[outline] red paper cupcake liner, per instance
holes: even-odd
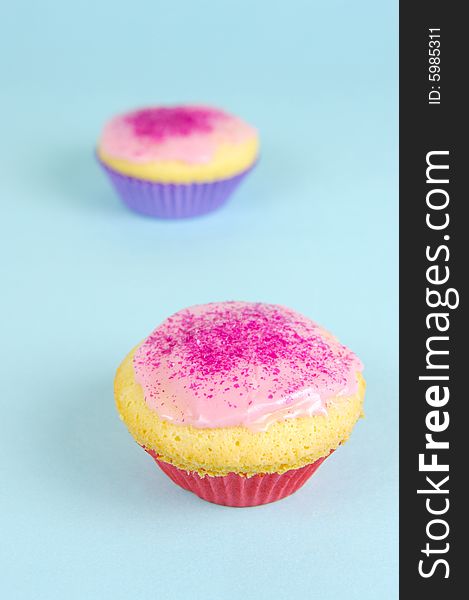
[[[259,474],[249,477],[234,473],[230,473],[225,476],[207,476],[202,477],[196,472],[188,472],[168,463],[161,461],[156,453],[150,449],[145,448],[165,474],[175,483],[184,489],[192,492],[206,501],[221,505],[233,507],[248,507],[261,505],[277,501],[292,494],[302,487],[327,457],[323,457],[312,463],[301,468],[290,470],[282,474],[273,473]]]

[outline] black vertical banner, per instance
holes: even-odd
[[[469,232],[466,220],[469,193],[463,187],[469,158],[463,138],[468,132],[468,104],[463,90],[467,88],[469,34],[462,12],[467,3],[428,0],[400,3],[400,598],[450,599],[465,597],[466,570],[463,565],[466,550],[462,531],[467,519],[465,512],[467,502],[462,485],[469,480],[468,455],[469,430],[464,419],[469,398],[469,333],[465,317],[467,279],[469,275]]]

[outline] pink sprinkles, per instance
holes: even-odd
[[[266,429],[271,422],[279,419],[325,413],[328,397],[352,395],[357,390],[356,372],[362,369],[361,362],[352,352],[316,324],[305,317],[285,307],[258,303],[226,302],[197,306],[183,310],[170,317],[151,334],[137,350],[134,356],[135,380],[143,387],[146,403],[163,418],[177,423],[191,424],[198,427],[218,427],[242,425],[258,430]]]
[[[203,134],[210,133],[213,129],[214,122],[218,119],[223,118],[224,114],[216,109],[210,109],[202,107],[182,107],[165,107],[149,108],[136,111],[125,117],[125,121],[132,126],[134,134],[138,137],[143,137],[160,142],[171,136],[186,137],[193,134]]]

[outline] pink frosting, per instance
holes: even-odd
[[[256,431],[266,430],[271,423],[282,419],[327,414],[327,407],[333,398],[349,396],[357,391],[357,372],[363,368],[359,359],[331,335],[312,321],[288,308],[276,305],[241,302],[225,302],[195,306],[178,312],[162,323],[136,350],[133,363],[136,380],[142,387],[147,405],[162,418],[177,424],[191,425],[201,428],[227,427],[241,425]]]
[[[219,109],[201,106],[176,106],[147,108],[114,117],[104,128],[99,145],[101,151],[108,156],[139,163],[176,160],[194,164],[210,162],[217,148],[222,144],[238,144],[257,135],[256,130],[242,120]]]

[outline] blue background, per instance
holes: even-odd
[[[1,539],[0,596],[11,599],[183,599],[206,600],[312,598],[319,600],[397,598],[397,91],[396,74],[397,4],[390,0],[259,1],[111,2],[43,2],[6,2],[0,19],[1,121],[0,161],[2,288],[0,298],[2,329]],[[335,333],[365,361],[368,384],[366,419],[358,423],[350,441],[329,459],[302,491],[278,504],[241,511],[208,504],[174,486],[131,439],[114,411],[112,386],[114,371],[126,352],[169,314],[187,305],[225,299],[257,300],[285,304],[308,315]],[[160,222],[140,217],[124,210],[93,158],[93,148],[103,122],[113,113],[148,103],[202,101],[232,110],[258,126],[262,136],[262,161],[224,209],[204,218],[182,222]]]

